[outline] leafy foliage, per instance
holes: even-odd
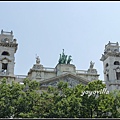
[[[108,94],[104,93],[106,92],[101,93],[93,92],[102,90],[106,88],[105,84],[102,83],[102,81],[98,80],[93,81],[89,83],[85,86],[81,84],[80,84],[73,88],[69,88],[67,83],[61,82],[59,83],[57,87],[51,87],[50,85],[46,91],[39,91],[40,87],[39,83],[35,81],[31,81],[28,79],[24,79],[24,84],[20,84],[18,83],[12,82],[12,84],[7,84],[7,80],[5,78],[1,80],[0,89],[0,118],[11,118],[9,117],[18,118],[119,118],[120,116],[120,91],[114,91]]]

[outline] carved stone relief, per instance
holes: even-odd
[[[62,80],[57,80],[52,82],[46,83],[41,84],[41,86],[49,86],[50,85],[56,87],[54,86],[58,86],[57,85],[60,81],[67,82],[69,87],[73,87],[77,85],[78,84],[80,84],[80,81],[69,77],[65,77],[67,78],[63,78]]]
[[[39,72],[36,73],[36,78],[41,78],[41,73]]]

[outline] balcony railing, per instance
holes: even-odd
[[[27,75],[15,75],[17,79],[18,78],[23,78],[23,79],[27,77]]]
[[[87,71],[83,70],[76,70],[76,73],[81,74],[87,74]]]
[[[43,69],[46,71],[50,71],[55,72],[56,70],[57,69],[53,68],[44,67]]]

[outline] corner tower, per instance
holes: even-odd
[[[0,78],[6,77],[9,78],[15,78],[14,73],[14,67],[15,61],[14,63],[15,59],[14,55],[16,52],[18,44],[16,43],[16,39],[13,39],[14,35],[13,37],[13,32],[11,31],[12,32],[8,32],[1,30],[0,39]]]
[[[118,42],[114,43],[112,43],[109,41],[110,42],[106,45],[105,46],[104,54],[102,54],[102,56],[100,60],[103,61],[103,66],[104,72],[103,70],[104,74],[104,79],[106,83],[106,86],[110,92],[111,91],[116,89],[120,89],[120,55],[119,46]]]

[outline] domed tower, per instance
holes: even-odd
[[[100,60],[103,61],[104,77],[104,79],[106,83],[106,85],[109,91],[117,89],[120,89],[120,54],[118,41],[117,43],[112,43],[109,41],[110,42],[106,45],[105,46],[104,54],[102,54],[102,56]]]
[[[15,61],[14,63],[15,59],[14,55],[16,52],[18,44],[16,43],[16,39],[13,39],[14,35],[13,37],[13,32],[11,31],[12,32],[8,32],[1,30],[0,39],[0,78],[6,77],[7,78],[15,78],[14,73],[14,67]]]

